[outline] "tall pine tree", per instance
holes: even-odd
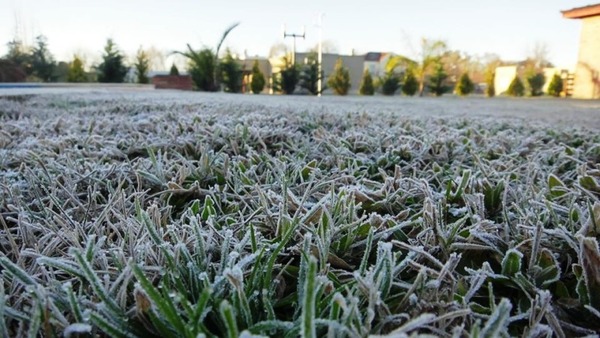
[[[36,38],[36,44],[32,50],[31,57],[31,62],[32,72],[34,76],[45,82],[49,82],[53,80],[53,76],[56,65],[54,58],[48,49],[47,44],[47,40],[45,36],[41,35]]]
[[[140,47],[137,53],[136,57],[136,61],[134,65],[135,71],[136,71],[137,83],[141,84],[145,84],[149,83],[148,73],[150,66],[150,60],[148,54]]]
[[[118,49],[112,39],[108,39],[104,49],[103,62],[97,66],[98,76],[98,81],[104,83],[120,83],[124,82],[125,77],[129,69],[124,65],[124,57]]]

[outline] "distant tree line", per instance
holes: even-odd
[[[490,97],[496,95],[495,80],[496,67],[506,64],[498,56],[491,54],[476,58],[462,52],[449,49],[444,41],[422,39],[417,60],[395,55],[390,57],[381,73],[372,75],[367,68],[363,73],[358,92],[362,95],[373,95],[377,93],[388,96],[401,94],[408,96],[431,94],[437,97],[452,92],[461,96],[469,95],[476,91],[483,92]],[[48,42],[45,36],[41,35],[36,38],[33,46],[25,46],[18,38],[8,42],[8,52],[0,60],[0,82],[34,81],[39,82],[88,82],[119,83],[124,82],[149,83],[150,59],[149,53],[140,46],[132,63],[128,65],[123,53],[112,39],[107,39],[102,56],[102,61],[86,70],[82,56],[76,55],[68,62],[57,62],[48,49]],[[235,23],[225,30],[215,48],[205,47],[196,50],[188,43],[187,50],[173,52],[187,59],[187,70],[193,81],[196,90],[209,91],[242,92],[246,83],[252,93],[261,93],[267,85],[267,81],[256,60],[245,83],[244,79],[244,69],[239,61],[228,48],[223,57],[219,57],[221,48],[226,38],[240,23]],[[270,88],[275,92],[286,94],[320,95],[318,84],[321,80],[321,92],[330,88],[336,95],[347,95],[351,87],[350,74],[342,59],[338,60],[332,73],[327,75],[319,67],[317,55],[314,51],[308,54],[303,64],[293,63],[284,55],[282,60],[283,68],[271,78]],[[542,69],[551,65],[545,58],[544,48],[538,48],[527,60],[521,63],[522,69],[512,81],[506,93],[512,96],[540,96],[547,80]],[[555,75],[548,86],[548,95],[559,96],[563,89],[563,81],[559,75]],[[180,75],[174,63],[169,71],[170,75]]]
[[[83,58],[76,54],[70,62],[57,62],[48,49],[48,42],[45,36],[41,35],[36,38],[34,46],[26,46],[20,39],[14,39],[8,43],[8,52],[0,60],[0,82],[88,82],[121,83],[125,81],[130,68],[126,63],[124,55],[112,39],[107,40],[102,57],[102,62],[86,71]],[[149,83],[148,73],[150,69],[150,57],[141,47],[136,56],[135,61],[130,67],[135,70],[135,83]]]

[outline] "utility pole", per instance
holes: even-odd
[[[283,29],[284,39],[288,37],[292,37],[293,39],[292,61],[292,64],[295,65],[296,43],[296,38],[300,38],[305,39],[305,27],[303,27],[303,29],[302,34],[292,33],[287,33],[286,31],[286,27],[284,24]]]
[[[318,75],[317,90],[318,92],[317,94],[320,98],[322,91],[322,80],[323,75],[322,62],[322,21],[324,14],[325,13],[319,13],[318,23],[317,26],[319,31],[318,50]]]

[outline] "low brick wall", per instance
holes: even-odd
[[[193,90],[193,84],[191,76],[187,75],[157,75],[152,78],[152,83],[156,89],[168,89],[189,90]]]

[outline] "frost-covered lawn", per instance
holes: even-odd
[[[503,336],[544,337],[580,336],[600,331],[600,256],[597,240],[600,235],[600,105],[597,101],[460,98],[265,97],[166,92],[114,92],[95,90],[0,98],[0,336],[102,336],[177,337],[258,335],[351,337],[372,335]]]

